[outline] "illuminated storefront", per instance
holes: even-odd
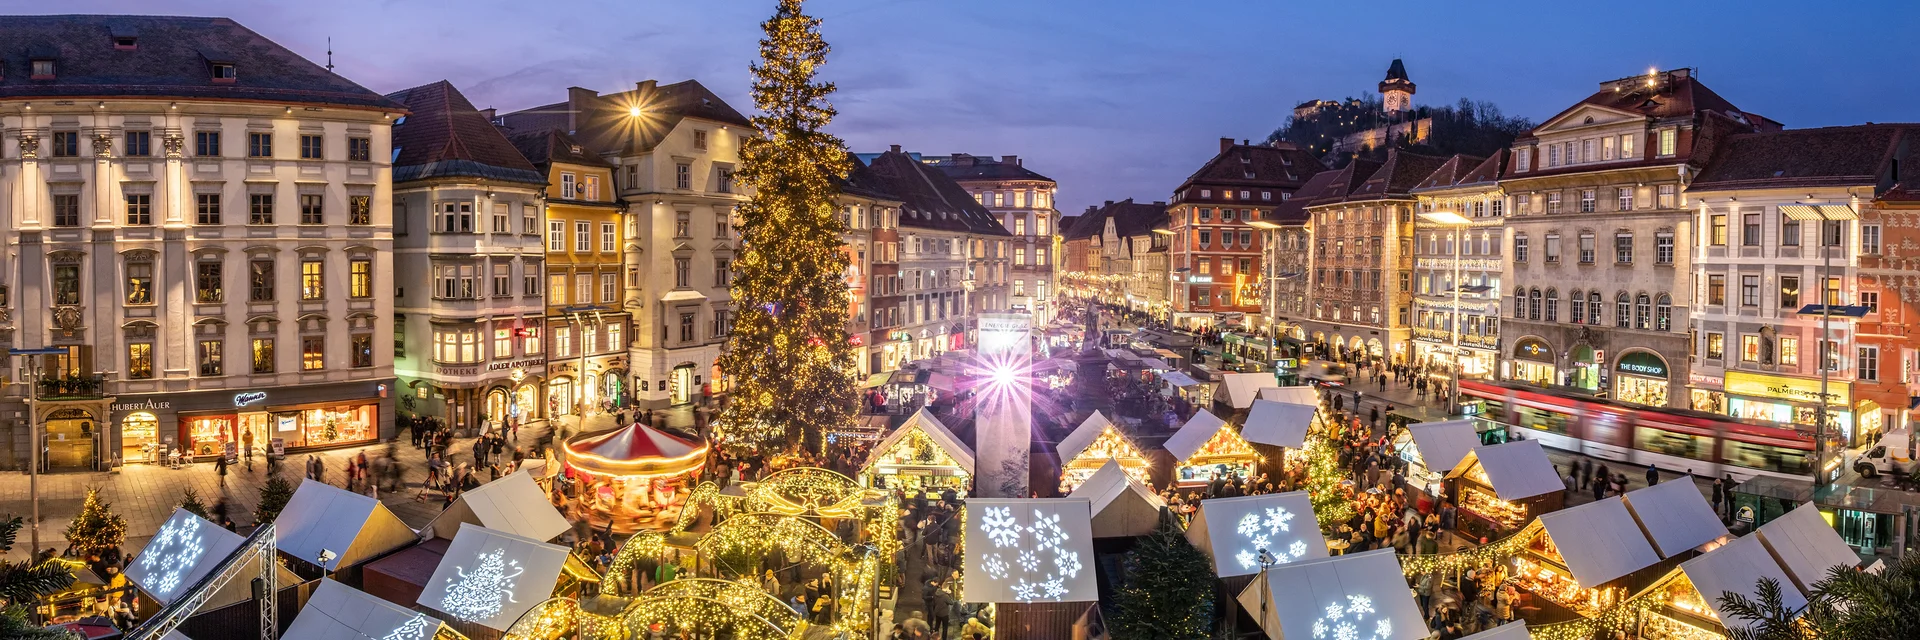
[[[1821,380],[1731,371],[1724,376],[1724,413],[1744,420],[1763,421],[1811,427],[1818,421]],[[1828,426],[1838,430],[1849,448],[1864,443],[1862,428],[1857,430],[1851,409],[1851,384],[1844,380],[1829,380],[1827,399]],[[1710,391],[1704,399],[1699,390],[1695,390],[1696,407],[1703,402],[1710,405],[1716,401]]]
[[[266,455],[276,442],[286,450],[317,449],[370,443],[393,437],[393,399],[388,396],[386,384],[366,382],[298,386],[261,390],[231,390],[181,393],[115,402],[111,407],[112,422],[117,426],[122,459],[126,463],[164,461],[167,451],[178,451],[184,443],[187,454],[202,461],[224,453],[230,443],[235,457],[244,457],[250,443],[256,456]]]
[[[1657,407],[1667,406],[1669,399],[1669,369],[1665,360],[1655,353],[1648,351],[1632,351],[1622,355],[1614,367],[1614,398],[1626,402]]]
[[[1530,384],[1546,386],[1558,384],[1558,374],[1554,352],[1545,341],[1538,338],[1523,338],[1515,345],[1509,379]]]
[[[155,415],[148,411],[137,411],[129,414],[120,421],[122,444],[122,459],[124,463],[149,463],[162,461],[164,453],[159,450],[159,422]]]

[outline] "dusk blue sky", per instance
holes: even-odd
[[[1108,199],[1160,200],[1217,151],[1218,137],[1264,138],[1300,101],[1371,93],[1393,57],[1404,58],[1420,104],[1448,104],[1463,96],[1493,101],[1509,114],[1542,120],[1591,92],[1600,81],[1641,73],[1649,67],[1696,67],[1703,82],[1737,105],[1795,128],[1920,119],[1919,51],[1910,43],[1920,12],[1916,2],[1398,2],[991,0],[816,0],[807,4],[834,50],[823,76],[837,83],[840,117],[831,128],[856,151],[878,151],[891,144],[926,153],[1015,154],[1060,183],[1060,209],[1071,214]],[[764,0],[469,0],[0,0],[0,13],[155,13],[226,16],[321,62],[331,35],[337,72],[381,93],[447,78],[479,105],[512,110],[560,100],[570,85],[611,93],[648,77],[668,83],[694,77],[744,112],[750,110],[748,65],[757,55],[758,26],[775,4]]]

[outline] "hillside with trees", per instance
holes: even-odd
[[[1368,94],[1359,97],[1326,103],[1315,112],[1303,118],[1291,117],[1268,137],[1268,141],[1284,140],[1313,151],[1332,167],[1342,167],[1354,157],[1382,160],[1390,147],[1427,155],[1445,156],[1457,153],[1484,157],[1510,145],[1516,137],[1534,127],[1535,123],[1523,117],[1507,116],[1492,102],[1461,99],[1453,105],[1439,107],[1421,106],[1406,114],[1385,114],[1378,95]],[[1332,154],[1335,143],[1349,135],[1367,130],[1423,118],[1432,118],[1431,136],[1419,143],[1411,143],[1402,138],[1395,138],[1390,145],[1369,149],[1356,154]]]

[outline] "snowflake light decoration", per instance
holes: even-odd
[[[1065,541],[1068,537],[1059,525],[1061,515],[1044,516],[1037,508],[1034,512],[1035,523],[1026,529],[1034,535],[1039,550],[1046,550],[1057,546]]]
[[[1055,556],[1054,561],[1054,565],[1057,570],[1068,577],[1076,577],[1082,566],[1079,560],[1077,552],[1071,552],[1063,551]]]
[[[983,565],[989,576],[996,579],[1005,578],[1009,570],[1009,566],[1005,560],[997,553],[987,555],[983,562]]]
[[[1074,584],[1087,567],[1081,552],[1072,549],[1070,543],[1086,533],[1069,533],[1068,528],[1080,526],[1078,521],[1070,520],[1054,509],[1043,507],[984,505],[980,508],[980,518],[970,531],[980,534],[979,553],[971,558],[983,578],[992,580],[997,592],[991,597],[1005,601],[1029,602],[1042,601],[1066,601],[1087,588]]]
[[[465,621],[476,622],[494,617],[502,611],[505,602],[519,602],[513,598],[514,580],[524,572],[518,561],[504,557],[504,547],[478,555],[478,566],[471,574],[463,567],[456,567],[457,576],[447,578],[448,585],[440,609]]]
[[[1283,507],[1268,507],[1263,513],[1255,512],[1246,514],[1240,519],[1236,530],[1251,545],[1252,549],[1244,549],[1234,555],[1235,559],[1242,569],[1252,570],[1259,567],[1257,551],[1264,548],[1270,551],[1278,564],[1285,564],[1304,557],[1308,546],[1298,539],[1284,549],[1271,549],[1274,537],[1290,531],[1290,522],[1296,515]]]
[[[415,616],[400,625],[384,636],[382,640],[422,640],[428,636],[428,624],[424,615],[416,614]]]
[[[1323,616],[1314,622],[1311,628],[1313,637],[1317,640],[1388,640],[1392,635],[1393,627],[1389,619],[1369,619],[1376,611],[1370,596],[1346,595],[1344,602],[1338,601],[1325,605]],[[1372,627],[1370,634],[1363,636],[1368,627]]]
[[[1037,570],[1039,563],[1038,557],[1031,551],[1021,551],[1018,557],[1018,562],[1025,571],[1031,572]]]
[[[148,574],[147,587],[155,596],[164,597],[172,594],[181,587],[186,574],[194,567],[205,552],[204,539],[199,530],[203,521],[196,517],[183,517],[169,523],[161,529],[141,555],[138,565]]]
[[[980,530],[988,535],[995,547],[1000,548],[1014,545],[1020,536],[1021,528],[1016,523],[1011,513],[1011,507],[989,507],[985,510]]]

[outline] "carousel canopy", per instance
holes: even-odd
[[[1091,502],[1083,498],[1021,499],[974,499],[968,500],[968,526],[963,535],[965,549],[963,601],[968,602],[1021,603],[1040,602],[1088,602],[1097,600],[1091,527]]]
[[[1110,458],[1093,475],[1070,493],[1069,498],[1084,498],[1090,500],[1092,512],[1091,524],[1093,538],[1131,537],[1147,535],[1157,526],[1160,512],[1166,503],[1139,482],[1128,475],[1118,462]]]
[[[1317,389],[1312,386],[1290,386],[1288,387],[1264,387],[1258,390],[1257,399],[1315,406],[1319,405],[1319,395]]]
[[[1540,521],[1577,582],[1584,587],[1594,587],[1660,562],[1660,556],[1655,552],[1619,497],[1614,497],[1538,516]]]
[[[647,425],[637,422],[622,429],[578,436],[567,441],[562,448],[564,462],[571,468],[596,476],[664,476],[690,472],[698,469],[705,464],[708,448],[706,444],[691,442]]]
[[[1525,621],[1517,620],[1512,622],[1464,637],[1462,640],[1530,640],[1531,636]]]
[[[1728,536],[1729,532],[1692,481],[1670,481],[1629,492],[1624,497],[1625,504],[1662,557],[1671,557]]]
[[[975,465],[974,451],[964,444],[942,423],[923,406],[915,412],[906,422],[883,438],[872,448],[865,466],[870,468],[912,432],[916,431],[923,434],[950,457],[969,475],[973,474]]]
[[[416,602],[464,621],[504,631],[524,613],[550,597],[569,554],[568,548],[462,522],[458,531]]]
[[[1203,500],[1187,531],[1188,540],[1213,559],[1218,577],[1230,577],[1257,573],[1259,569],[1258,555],[1260,549],[1266,549],[1282,564],[1328,557],[1327,545],[1319,529],[1308,493],[1304,490],[1284,493]]]
[[[1392,549],[1379,550],[1276,566],[1268,571],[1265,585],[1256,578],[1237,597],[1242,607],[1257,620],[1269,637],[1287,640],[1312,640],[1318,638],[1360,638],[1370,640],[1419,640],[1431,635]]]
[[[1679,567],[1723,626],[1730,628],[1746,627],[1752,622],[1734,617],[1721,609],[1721,594],[1728,592],[1738,593],[1750,599],[1758,599],[1758,584],[1762,578],[1774,579],[1780,586],[1782,604],[1789,610],[1799,610],[1808,603],[1805,596],[1756,536],[1734,538],[1731,542],[1701,556],[1683,563]]]
[[[1056,448],[1062,464],[1076,459],[1086,448],[1094,443],[1105,430],[1114,426],[1100,411],[1094,411],[1077,427],[1058,443]]]
[[[1446,473],[1455,468],[1480,441],[1471,421],[1463,419],[1412,424],[1407,429],[1424,464],[1429,471],[1437,473]]]
[[[1176,462],[1187,460],[1211,440],[1220,429],[1230,428],[1225,421],[1205,409],[1201,409],[1165,442],[1164,447],[1174,458]]]
[[[1859,565],[1860,559],[1821,514],[1816,506],[1809,501],[1757,529],[1758,536],[1786,572],[1803,591],[1811,590],[1811,586],[1827,576],[1830,568],[1837,566],[1851,568]]]
[[[546,494],[527,472],[523,470],[465,492],[450,506],[432,519],[421,531],[435,537],[452,539],[463,523],[505,532],[536,540],[550,540],[572,526],[547,499]]]
[[[1276,377],[1271,373],[1229,373],[1224,375],[1225,400],[1235,409],[1247,409],[1258,398],[1259,390],[1264,387],[1272,388]]]
[[[1566,489],[1563,482],[1538,441],[1522,440],[1497,445],[1476,447],[1447,476],[1455,477],[1472,468],[1476,463],[1482,467],[1495,494],[1499,499],[1510,502]]]
[[[303,481],[293,496],[275,520],[275,546],[278,551],[314,564],[327,571],[333,571],[405,546],[417,540],[417,534],[378,500],[315,481]]]
[[[281,638],[285,640],[381,640],[389,638],[423,639],[436,637],[443,621],[400,606],[324,577]]]
[[[1260,399],[1253,401],[1241,435],[1250,442],[1294,449],[1302,448],[1317,406],[1309,404],[1300,404]]]
[[[126,571],[127,578],[163,606],[186,594],[244,543],[244,538],[178,507]]]

